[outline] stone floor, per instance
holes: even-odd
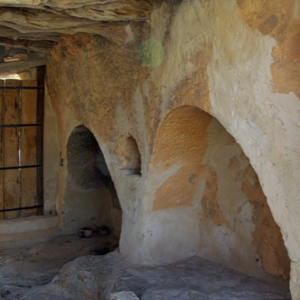
[[[33,300],[83,300],[110,299],[121,300],[125,299],[158,300],[234,300],[291,300],[288,289],[288,285],[280,282],[264,282],[224,267],[220,265],[197,257],[193,257],[176,263],[159,266],[148,267],[130,264],[122,259],[116,251],[102,256],[103,249],[113,249],[118,241],[112,237],[100,236],[84,239],[74,236],[66,236],[56,238],[50,242],[36,245],[28,249],[8,250],[0,252],[0,299],[10,300],[14,299]],[[116,292],[131,291],[130,295]]]
[[[0,252],[0,300],[7,300],[20,299],[29,290],[49,283],[53,278],[65,264],[81,256],[90,255],[96,255],[106,251],[115,249],[118,243],[117,237],[109,236],[103,236],[97,235],[90,238],[81,238],[76,235],[66,235],[55,238],[47,243],[38,244],[28,249],[24,248],[18,249],[8,249]]]

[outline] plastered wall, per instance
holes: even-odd
[[[57,128],[57,141],[52,150],[66,160],[66,142],[73,128],[82,124],[92,131],[102,150],[118,194],[122,210],[122,227],[120,250],[124,257],[138,263],[157,263],[180,259],[195,254],[211,258],[256,275],[263,272],[286,278],[288,271],[287,254],[291,262],[291,276],[290,283],[293,299],[300,299],[300,240],[298,216],[299,204],[299,142],[299,63],[299,1],[239,1],[231,0],[199,1],[184,1],[178,6],[168,7],[166,3],[154,8],[149,22],[125,24],[128,38],[124,45],[117,45],[99,37],[80,35],[64,38],[55,45],[48,63],[48,104]],[[141,171],[130,174],[124,168],[124,147],[127,135],[135,139],[140,158]],[[53,186],[59,214],[65,205],[62,195],[66,189],[66,166],[49,172],[49,178],[60,178]],[[192,107],[182,122],[173,124],[168,117],[179,112],[180,107]],[[272,235],[277,237],[266,244],[262,242]],[[184,146],[178,141],[183,135]],[[190,137],[194,137],[197,143],[191,142]],[[266,250],[273,254],[265,257]],[[178,187],[185,181],[184,189]],[[283,241],[288,252],[284,253]],[[137,161],[136,157],[125,161]],[[269,248],[282,250],[271,252]]]
[[[172,260],[176,257],[181,258],[186,255],[199,255],[260,277],[265,273],[288,280],[290,269],[290,261],[282,239],[281,231],[273,218],[257,177],[242,149],[217,120],[201,110],[190,106],[182,106],[170,112],[162,123],[157,133],[154,146],[152,172],[148,189],[150,196],[149,201],[153,202],[152,211],[147,220],[147,228],[144,232],[145,250],[148,254],[147,259],[152,262]]]

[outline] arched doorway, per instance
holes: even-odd
[[[115,188],[108,169],[102,152],[92,132],[84,126],[78,126],[72,132],[68,140],[67,147],[67,168],[68,172],[67,179],[67,186],[64,199],[63,220],[64,220],[63,231],[66,234],[76,233],[78,229],[95,225],[100,226],[108,226],[112,231],[115,236],[119,237],[121,229],[121,220],[122,214],[121,209]]]
[[[189,106],[183,106],[172,111],[165,117],[158,130],[155,140],[152,161],[151,171],[156,180],[152,182],[159,185],[153,196],[152,212],[148,220],[145,232],[152,230],[151,237],[146,241],[152,261],[170,261],[194,255],[198,255],[252,275],[263,277],[267,274],[286,280],[289,278],[290,262],[282,237],[280,230],[273,217],[257,176],[248,159],[241,148],[234,139],[216,119],[200,109]],[[153,230],[158,224],[162,224],[160,230]],[[154,189],[153,184],[149,189]]]

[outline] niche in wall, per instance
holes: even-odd
[[[108,169],[102,152],[95,137],[91,131],[84,126],[78,126],[72,132],[68,140],[67,147],[67,168],[68,172],[63,213],[64,219],[64,225],[63,229],[64,233],[75,233],[79,228],[91,226],[95,224],[99,226],[105,225],[112,228],[114,235],[120,236],[121,224],[121,210],[114,185]]]
[[[155,260],[163,260],[168,261],[196,255],[216,261],[243,272],[261,277],[274,276],[285,280],[289,279],[290,262],[280,230],[273,217],[257,176],[248,159],[241,148],[234,139],[216,119],[200,109],[189,106],[184,106],[170,112],[160,126],[155,141],[152,161],[154,170],[153,174],[159,179],[155,180],[160,183],[153,198],[152,213],[148,221],[148,230],[152,229],[153,235],[149,244]],[[155,233],[156,224],[165,224]]]
[[[130,134],[126,134],[120,141],[120,157],[121,169],[125,171],[129,175],[141,175],[141,155],[138,147],[137,142]]]
[[[68,170],[70,184],[79,189],[86,190],[95,189],[107,184],[111,179],[110,175],[105,162],[104,157],[96,139],[90,130],[83,126],[78,126],[73,131],[69,138],[67,146]]]

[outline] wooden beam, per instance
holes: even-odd
[[[54,42],[52,41],[43,40],[39,41],[32,41],[20,39],[19,40],[15,40],[10,38],[4,37],[0,37],[0,45],[5,46],[11,48],[17,48],[24,49],[32,51],[40,52],[44,52],[48,53],[51,49],[53,45]]]
[[[3,37],[9,38],[15,40],[22,39],[20,40],[37,41],[43,40],[52,42],[55,41],[59,40],[61,33],[57,33],[49,32],[51,33],[45,32],[23,33],[22,33],[14,29],[4,26],[0,26],[0,36]]]
[[[45,58],[38,58],[37,56],[34,60],[31,56],[30,60],[26,61],[14,62],[4,63],[0,63],[0,76],[6,76],[12,74],[28,71],[29,69],[40,66],[46,65],[47,61],[47,59]]]

